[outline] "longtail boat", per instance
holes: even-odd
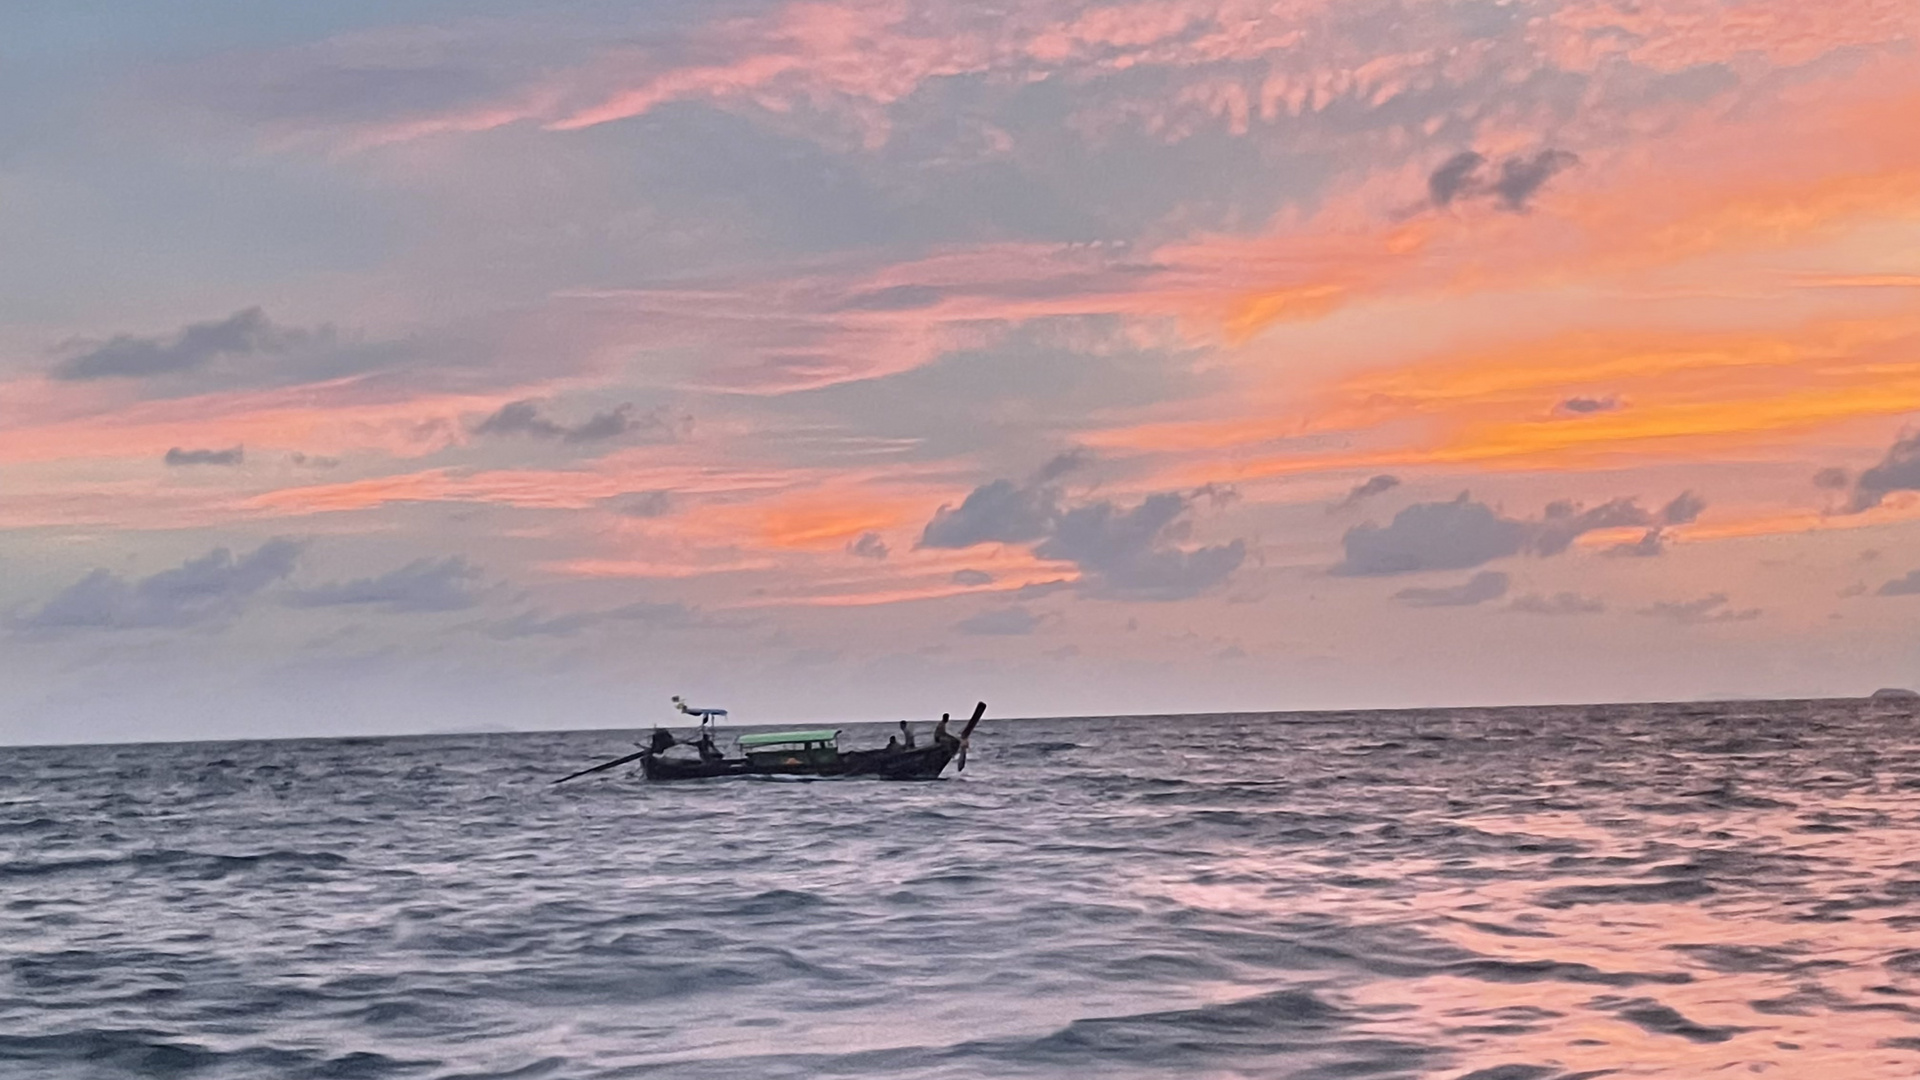
[[[711,721],[725,710],[695,709],[676,698],[678,710],[701,718],[699,732],[691,741],[683,740],[664,728],[656,728],[650,742],[638,752],[554,780],[555,784],[638,760],[646,779],[656,781],[749,777],[871,778],[893,780],[930,780],[939,778],[948,764],[958,758],[957,770],[964,770],[970,737],[985,712],[985,702],[980,702],[958,736],[944,730],[950,718],[944,714],[931,739],[923,745],[903,746],[891,741],[887,747],[868,749],[842,749],[839,745],[840,729],[814,729],[746,734],[737,738],[738,756],[728,756],[716,748]]]

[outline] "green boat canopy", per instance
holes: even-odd
[[[814,743],[834,743],[840,731],[833,729],[819,729],[796,731],[751,734],[739,736],[738,743],[743,748],[752,748],[779,745]]]

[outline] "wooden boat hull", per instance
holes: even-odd
[[[833,761],[818,761],[795,758],[787,763],[758,764],[743,758],[701,761],[648,754],[640,757],[644,773],[648,780],[661,781],[750,776],[784,776],[830,778],[865,778],[895,780],[936,780],[958,750],[958,744],[930,745],[907,750],[869,750],[840,752]]]

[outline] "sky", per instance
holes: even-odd
[[[1920,677],[1920,8],[1908,0],[1199,0],[1091,3],[355,0],[293,7],[226,0],[23,0],[0,7],[0,742],[50,742],[651,726],[678,693],[749,723],[922,719],[988,700],[991,716],[1076,715],[1865,694]]]

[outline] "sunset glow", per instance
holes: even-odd
[[[407,709],[330,717],[323,694],[337,679],[452,688],[483,711],[507,700],[554,703],[526,726],[624,723],[575,710],[690,693],[781,718],[903,713],[993,696],[1000,715],[1849,693],[1920,682],[1920,511],[1920,7],[1905,1],[1534,0],[1477,5],[1184,0],[1106,5],[1048,0],[998,15],[942,0],[754,2],[720,11],[677,3],[549,21],[507,4],[455,15],[445,4],[176,27],[144,39],[71,14],[0,14],[0,53],[35,90],[0,97],[0,654],[8,657],[0,735],[16,740],[176,734],[192,715],[234,734],[413,729]],[[192,602],[155,599],[218,548],[238,559],[280,539],[298,546],[269,579],[195,578]],[[1490,567],[1501,591],[1430,601]],[[296,715],[259,730],[260,702],[286,699]],[[137,693],[166,703],[138,722],[124,708]],[[1683,614],[1713,595],[1740,618]]]

